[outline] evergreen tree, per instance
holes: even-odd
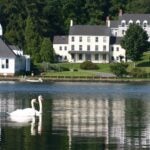
[[[44,38],[42,43],[41,46],[40,54],[41,56],[41,61],[44,62],[52,62],[50,63],[54,62],[54,52],[52,44],[50,39],[48,38]]]
[[[25,49],[27,54],[30,54],[32,59],[33,59],[34,62],[39,62],[40,60],[39,54],[40,44],[41,43],[40,36],[36,30],[35,31],[35,27],[33,21],[31,17],[28,17],[26,21],[25,36],[26,49]]]

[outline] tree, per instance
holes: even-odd
[[[54,51],[52,45],[52,44],[49,38],[44,38],[42,43],[41,46],[40,54],[41,56],[41,60],[44,62],[54,62]]]
[[[144,31],[142,27],[136,24],[131,24],[126,32],[126,34],[123,38],[121,42],[121,46],[126,50],[126,56],[127,58],[133,60],[131,61],[135,61],[139,60],[145,51],[148,51],[149,45],[148,39],[148,35],[147,35],[146,31]]]
[[[37,31],[36,32],[35,26],[33,22],[33,19],[30,17],[28,17],[26,21],[25,36],[26,49],[26,53],[31,55],[31,59],[32,58],[34,62],[39,62],[40,60],[39,54],[40,48],[40,42],[41,44],[40,36]]]
[[[124,77],[122,76],[127,75],[127,70],[126,70],[128,66],[128,64],[122,63],[113,63],[115,64],[111,64],[110,67],[111,71],[118,77]]]

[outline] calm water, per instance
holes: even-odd
[[[123,84],[101,83],[45,83],[39,84],[7,82],[0,82],[0,150],[135,150],[150,149],[150,84]],[[41,94],[44,96],[43,108],[44,110],[43,115],[32,119],[31,122],[19,123],[14,122],[8,119],[6,112],[10,112],[16,109],[30,107],[30,100],[36,97]],[[36,105],[37,109],[38,105]]]

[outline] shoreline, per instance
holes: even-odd
[[[43,81],[44,82],[103,82],[118,83],[143,83],[147,82],[145,83],[150,83],[150,78],[133,78],[135,79],[127,78],[106,78],[84,77],[80,78],[82,77],[68,77],[70,78],[66,77],[50,77],[34,76],[36,77],[27,76],[27,79],[36,80],[38,80],[40,77]],[[13,76],[15,77],[0,77],[0,81],[11,81],[24,82],[28,82],[24,80],[21,80],[21,77],[17,76]],[[32,81],[31,82],[32,84]]]

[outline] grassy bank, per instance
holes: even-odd
[[[100,73],[112,73],[110,68],[110,64],[97,64],[99,69],[97,70],[84,70],[80,69],[80,64],[78,63],[56,63],[52,64],[38,64],[38,68],[42,68],[44,71],[42,72],[42,76],[51,77],[84,77],[92,77],[96,76]],[[144,54],[141,60],[137,62],[133,63],[133,62],[128,63],[129,66],[128,67],[127,71],[130,72],[135,66],[136,63],[136,67],[141,69],[143,71],[147,73],[150,73],[150,51],[145,53]]]

